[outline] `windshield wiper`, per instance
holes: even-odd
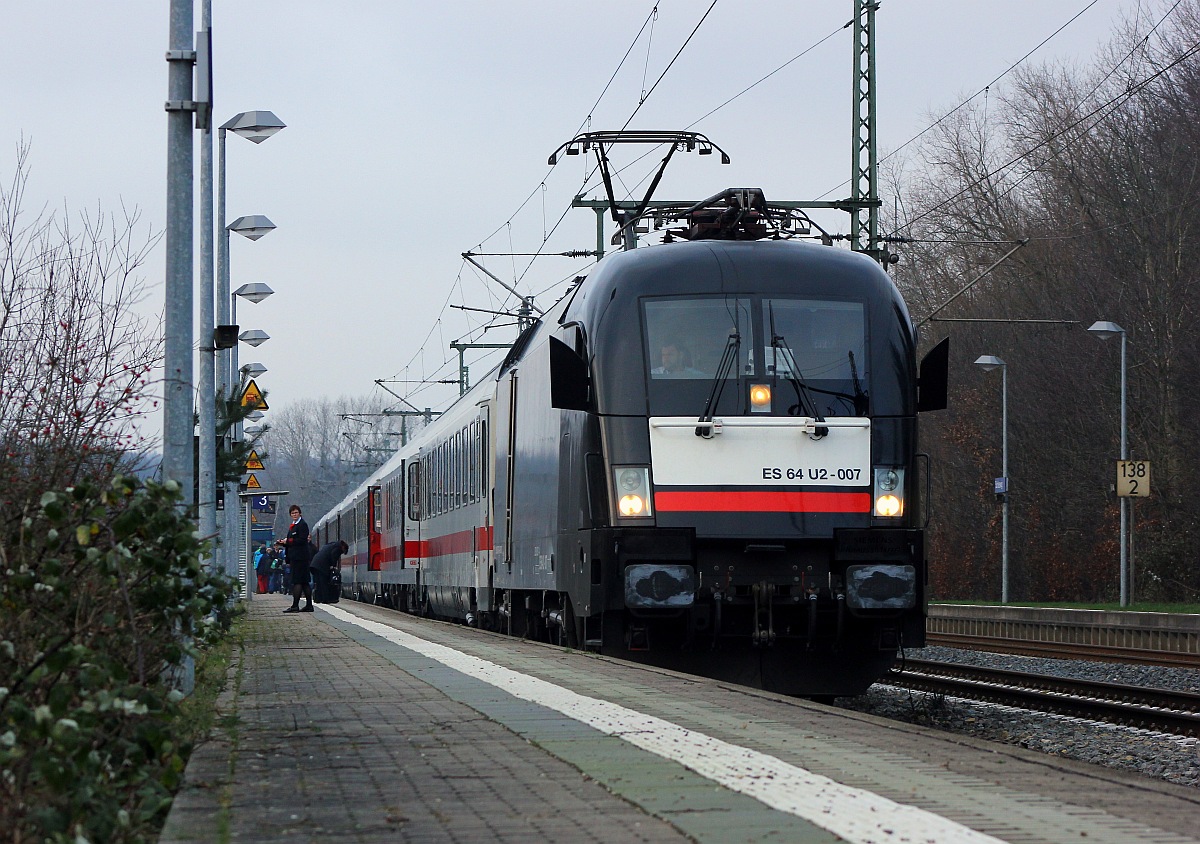
[[[853,398],[855,411],[855,415],[860,417],[868,415],[869,410],[868,397],[862,386],[858,373],[853,351],[849,350],[848,355],[854,394]]]
[[[718,404],[725,384],[731,371],[739,358],[741,340],[739,331],[735,329],[730,334],[712,384],[708,398],[698,422],[702,424],[695,429],[695,436],[711,436],[713,415]],[[708,423],[706,427],[703,423]]]
[[[790,408],[788,412],[797,407],[808,415],[817,423],[822,423],[826,421],[820,412],[808,386],[797,366],[794,354],[783,335],[777,335],[772,332],[772,345],[775,357],[775,375],[778,379],[777,353],[780,348],[786,351],[788,368],[787,379],[795,391],[798,399],[799,404]],[[814,438],[821,438],[828,434],[829,428],[819,424],[813,431]]]
[[[783,335],[776,332],[774,317],[773,302],[768,302],[769,327],[771,332],[772,360],[772,377],[777,381],[779,374],[778,359],[780,347],[787,352],[788,373],[787,378],[797,395],[798,405],[789,409],[789,415],[795,415],[790,412],[798,406],[800,410],[805,411],[812,410],[808,415],[816,421],[821,422],[825,421],[817,409],[816,402],[812,397],[807,384],[799,373],[794,354]],[[804,407],[807,401],[808,408]]]

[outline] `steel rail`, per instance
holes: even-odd
[[[1029,709],[1126,725],[1186,736],[1200,736],[1200,695],[1150,688],[1142,688],[1091,681],[1080,681],[1042,675],[920,660],[907,659],[891,671],[885,682],[905,688],[1003,704]]]
[[[1065,658],[1194,669],[1200,669],[1200,654],[1180,653],[1107,645],[1097,645],[1002,638],[964,634],[938,633],[929,632],[927,636],[927,645],[1050,658]]]

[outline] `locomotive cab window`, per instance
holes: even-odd
[[[728,354],[733,365],[725,367],[724,377],[735,377],[746,369],[751,343],[750,300],[741,298],[709,297],[703,298],[646,300],[644,304],[646,354],[651,382],[674,380],[712,380],[717,374]]]
[[[763,299],[762,308],[762,360],[766,377],[778,381],[775,393],[775,412],[787,413],[807,402],[798,395],[805,390],[822,416],[863,416],[868,414],[868,370],[866,352],[866,329],[863,305],[859,302],[784,298]]]
[[[861,301],[784,297],[709,296],[688,298],[647,298],[643,300],[644,349],[648,382],[649,412],[653,415],[699,415],[712,395],[718,398],[713,414],[771,413],[775,415],[866,416],[870,409],[866,309]]]

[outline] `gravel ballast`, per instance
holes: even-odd
[[[1147,776],[1200,789],[1200,739],[1167,735],[1150,731],[907,690],[877,683],[864,696],[837,699],[836,703],[844,708],[1022,747],[1095,764],[1135,771]],[[915,658],[1074,678],[1200,693],[1200,671],[1085,661],[1044,659],[935,647],[906,652]]]

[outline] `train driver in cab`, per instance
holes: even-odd
[[[651,370],[652,376],[656,378],[704,378],[705,374],[692,366],[692,357],[689,348],[680,340],[674,338],[664,341],[660,348],[660,365]]]

